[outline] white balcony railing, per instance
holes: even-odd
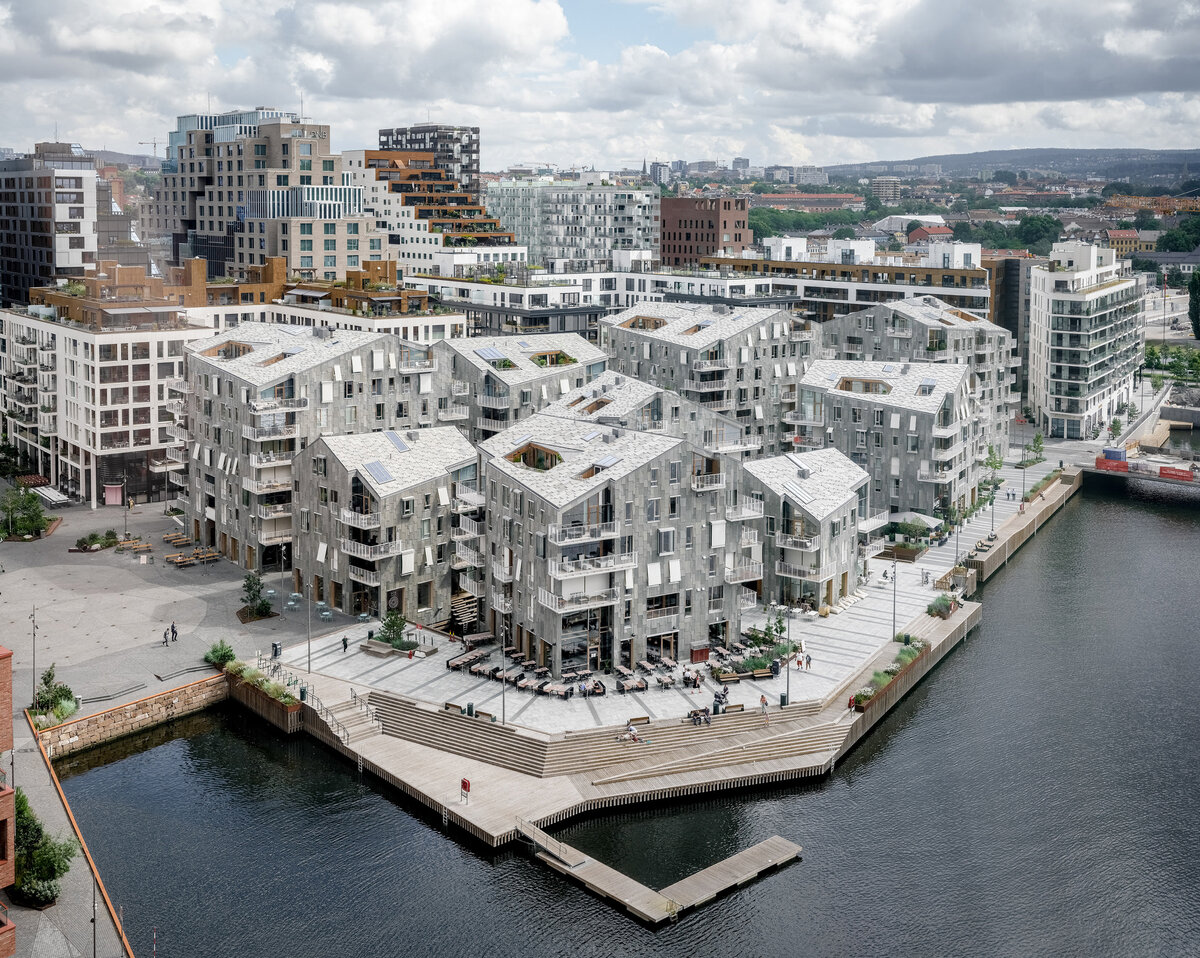
[[[491,566],[493,580],[502,583],[511,583],[513,580],[513,567],[510,565],[507,566],[498,560],[493,560]]]
[[[732,521],[748,520],[761,517],[764,513],[764,505],[762,500],[753,498],[743,498],[738,503],[727,506],[726,513],[727,520]]]
[[[277,440],[296,437],[299,428],[294,424],[285,424],[268,427],[256,427],[249,425],[242,425],[242,437],[252,441],[266,441]]]
[[[507,420],[501,420],[481,417],[476,420],[477,427],[481,430],[495,432],[502,432],[514,423]]]
[[[265,545],[288,543],[292,542],[292,530],[290,527],[283,530],[273,528],[269,529],[263,528],[258,535],[258,541]]]
[[[739,611],[746,611],[756,607],[758,600],[758,595],[751,589],[742,588],[738,590],[737,603]]]
[[[293,505],[290,501],[288,503],[268,504],[258,504],[256,511],[258,516],[264,519],[274,519],[292,515]]]
[[[470,415],[470,410],[468,406],[463,404],[453,404],[437,410],[437,416],[438,420],[443,422],[460,421],[468,419]]]
[[[366,529],[379,528],[381,523],[380,513],[370,512],[361,512],[344,508],[340,512],[341,523],[355,528]]]
[[[582,557],[574,559],[552,560],[548,561],[548,573],[552,578],[562,579],[593,574],[616,572],[637,567],[638,561],[638,552],[631,552],[594,557]]]
[[[379,586],[381,581],[380,573],[375,570],[370,570],[352,565],[348,567],[348,574],[350,579],[369,586]]]
[[[451,395],[458,397],[463,397],[469,395],[470,391],[470,387],[468,383],[460,380],[454,380],[451,385]]]
[[[459,569],[466,567],[485,568],[485,557],[478,551],[473,549],[461,542],[456,542],[454,546],[452,564],[454,568]]]
[[[776,575],[809,581],[822,581],[833,575],[836,570],[833,565],[821,566],[803,566],[778,560],[775,564]]]
[[[751,451],[761,449],[763,442],[762,437],[754,436],[733,436],[729,437],[716,438],[706,443],[704,447],[708,451],[720,453]]]
[[[166,450],[166,457],[175,462],[187,464],[188,460],[187,450],[180,447],[171,447]]]
[[[493,589],[491,592],[491,605],[494,611],[503,614],[511,614],[513,606],[513,600],[511,595]]]
[[[743,528],[739,536],[739,547],[750,547],[756,545],[760,542],[760,531],[756,528]]]
[[[619,528],[617,522],[587,523],[575,523],[568,525],[551,525],[548,529],[548,540],[555,545],[562,545],[588,541],[593,541],[616,537],[619,533]]]
[[[456,513],[472,512],[484,507],[486,501],[484,496],[477,491],[460,485],[456,487],[453,509]]]
[[[803,551],[812,551],[819,547],[819,541],[817,537],[786,534],[781,534],[776,535],[776,543],[779,548]]]
[[[620,600],[621,592],[615,588],[592,593],[578,593],[566,596],[556,594],[544,589],[539,589],[538,601],[543,606],[557,612],[567,612],[581,610],[612,604]]]
[[[763,562],[755,560],[740,562],[726,568],[725,581],[731,583],[737,583],[761,579],[763,572]]]
[[[512,399],[509,395],[500,395],[480,394],[476,396],[474,401],[482,408],[495,409],[509,409],[511,405]]]
[[[919,469],[917,475],[918,482],[928,482],[938,484],[950,483],[954,480],[955,473],[950,471],[943,471],[927,469]]]
[[[373,561],[397,555],[402,549],[403,544],[400,540],[374,544],[368,544],[342,537],[339,542],[340,549],[346,555]]]
[[[451,529],[451,538],[456,541],[478,538],[486,532],[484,522],[474,520],[466,516],[461,516],[458,521],[458,525]]]
[[[249,454],[249,465],[254,469],[268,467],[281,466],[290,464],[294,456],[294,450],[284,450],[261,454]]]
[[[310,401],[306,398],[293,398],[289,399],[275,398],[265,398],[257,400],[253,400],[248,403],[249,410],[253,413],[260,414],[290,410],[307,409]]]
[[[259,480],[243,477],[242,484],[244,489],[253,494],[265,494],[288,491],[292,489],[293,484],[291,478],[282,478]]]
[[[691,476],[691,486],[694,491],[701,492],[709,492],[722,490],[726,488],[726,475],[723,471],[714,473],[698,474]]]
[[[459,576],[458,583],[460,590],[465,592],[476,598],[482,598],[485,593],[485,588],[482,582],[469,576]]]

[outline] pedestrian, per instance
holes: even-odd
[[[760,697],[760,702],[761,712],[764,718],[764,724],[769,727],[768,701],[764,693]]]
[[[348,649],[348,636],[344,635],[342,639],[343,650],[344,654]]]
[[[170,627],[171,641],[173,642],[177,641],[177,631],[176,626],[173,620]]]
[[[163,646],[169,646],[169,629],[164,629],[163,636]]]
[[[811,671],[811,663],[812,661],[811,654],[807,654],[805,661],[806,671]]]

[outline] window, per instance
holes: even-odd
[[[337,239],[325,239],[323,247],[325,251],[336,251],[337,245]]]
[[[348,239],[346,242],[346,249],[350,251],[358,251],[359,247],[359,241],[356,239]]]
[[[300,143],[298,146],[298,153],[302,156],[312,156],[312,143]]]
[[[649,483],[651,488],[656,488],[659,483],[659,468],[650,468],[650,481]]]
[[[877,426],[883,426],[883,410],[877,408],[874,412],[874,424]]]
[[[371,238],[369,241],[369,249],[374,251],[375,250],[381,250],[381,242],[382,242],[380,238]]]
[[[306,251],[311,252],[313,249],[313,240],[309,239],[304,239],[300,241],[300,247],[301,251]]]
[[[300,231],[301,235],[313,235],[313,223],[300,223]]]
[[[332,256],[328,255],[324,257],[324,266],[328,268],[336,267],[337,263],[337,259],[336,254]]]
[[[300,264],[301,268],[311,268],[313,265],[313,256],[300,256]]]
[[[359,255],[349,255],[347,258],[347,267],[359,267]]]
[[[289,186],[289,179],[288,175],[284,174],[277,174],[276,179],[276,186]]]
[[[658,522],[660,517],[659,508],[660,501],[657,499],[651,499],[646,501],[646,522]]]
[[[347,235],[357,235],[359,232],[359,224],[351,222],[346,224],[346,231]]]
[[[299,169],[302,171],[312,171],[312,159],[301,159],[299,162]]]
[[[676,530],[672,528],[668,529],[659,529],[659,550],[660,554],[671,554],[675,552],[676,544]]]
[[[333,172],[335,167],[334,160],[322,160],[322,170],[325,172]]]
[[[919,448],[919,441],[918,436],[914,434],[910,434],[907,438],[907,448],[909,453],[917,453]]]
[[[323,225],[323,231],[325,235],[336,235],[336,222],[325,222]]]

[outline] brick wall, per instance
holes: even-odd
[[[0,647],[0,715],[8,716],[13,714],[12,671],[12,651],[6,648]],[[0,722],[0,752],[9,751],[13,748],[13,730],[11,722]]]
[[[170,690],[42,731],[38,738],[50,757],[54,759],[193,713],[225,700],[228,696],[228,687],[224,674],[216,674],[179,688]],[[9,683],[11,696],[11,671]]]

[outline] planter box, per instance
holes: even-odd
[[[229,697],[290,735],[302,729],[301,704],[298,702],[290,706],[268,695],[260,689],[236,676],[226,673],[226,678],[229,685]]]

